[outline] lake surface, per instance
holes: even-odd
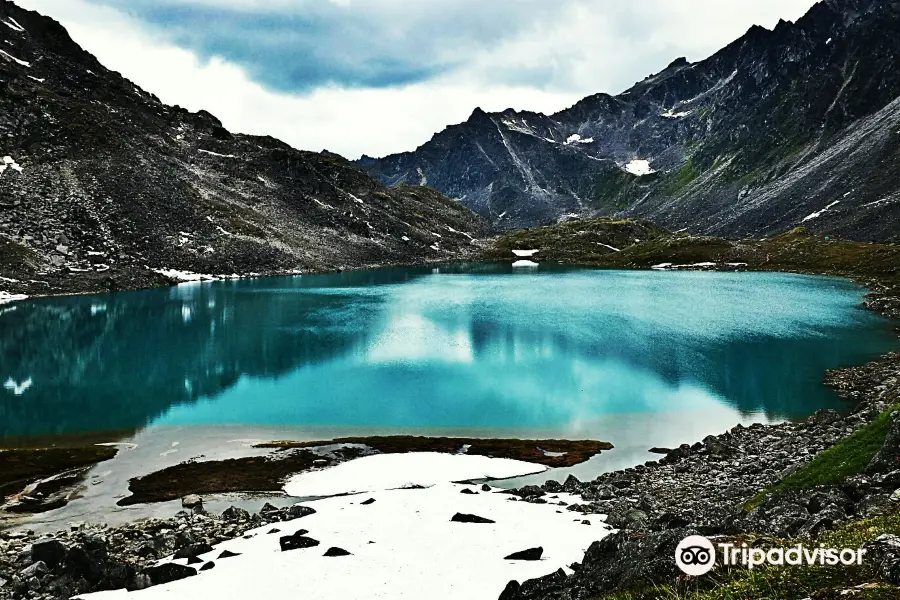
[[[846,280],[771,273],[639,272],[551,267],[520,271],[507,264],[475,264],[182,285],[174,288],[104,295],[40,299],[0,307],[0,395],[0,443],[11,444],[27,438],[103,432],[117,439],[177,438],[246,436],[307,438],[360,433],[433,433],[588,438],[613,441],[624,461],[629,450],[691,442],[740,422],[765,422],[804,417],[823,407],[842,408],[843,403],[821,383],[825,369],[863,363],[898,346],[891,323],[859,308],[864,291]],[[189,458],[184,451],[171,462]]]

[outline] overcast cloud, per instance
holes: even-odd
[[[617,93],[683,55],[693,62],[702,59],[744,33],[753,23],[772,28],[779,19],[796,20],[814,4],[813,0],[533,0],[16,0],[19,4],[60,20],[76,41],[106,64],[171,104],[210,111],[234,131],[271,135],[307,150],[329,149],[354,159],[364,153],[376,156],[413,149],[449,124],[464,121],[476,106],[491,111],[510,108],[555,112],[592,93]]]

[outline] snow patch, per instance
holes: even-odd
[[[325,600],[369,600],[376,598],[395,600],[447,600],[463,598],[498,598],[510,580],[525,581],[580,561],[589,545],[609,534],[602,515],[576,515],[556,505],[510,501],[508,495],[496,493],[461,494],[461,486],[445,482],[426,489],[384,491],[365,496],[344,496],[304,503],[317,512],[301,519],[276,524],[282,533],[268,536],[273,524],[249,531],[245,537],[222,543],[201,559],[215,560],[216,567],[197,576],[135,592],[115,591],[82,597],[101,600],[196,598],[291,600],[298,598]],[[290,535],[301,528],[310,530],[309,536],[321,542],[316,548],[280,552],[278,536]],[[541,561],[508,561],[502,558],[510,553],[541,545],[545,552]],[[455,523],[450,518],[457,512],[473,514],[494,520],[493,524]],[[352,555],[335,558],[323,557],[326,548],[334,546],[348,550]],[[225,549],[240,555],[223,560],[215,559]],[[558,500],[571,504],[580,500],[562,493]],[[376,502],[361,506],[361,501],[370,497]],[[581,524],[586,517],[592,526]]]
[[[416,452],[401,454],[376,454],[355,459],[329,468],[301,473],[290,477],[285,484],[284,491],[291,497],[323,497],[388,490],[414,486],[431,486],[442,483],[483,479],[499,479],[543,472],[547,467],[511,459],[493,458],[475,455],[428,452]]]
[[[609,249],[615,252],[621,252],[621,249],[619,249],[610,245],[598,242],[595,243],[598,245],[600,245]]]
[[[12,157],[8,156],[4,156],[0,164],[0,175],[2,175],[8,168],[20,173],[24,170]]]
[[[39,78],[29,75],[28,77],[33,80],[39,83],[43,83],[47,80],[44,78]]]
[[[6,19],[0,19],[0,23],[1,22],[11,29],[17,32],[25,32],[25,30],[20,24],[10,17]]]
[[[417,172],[420,178],[419,185],[420,186],[427,186],[428,182],[427,176],[425,174],[421,167],[417,168]]]
[[[24,300],[28,298],[28,296],[23,294],[13,294],[4,291],[0,291],[0,305],[18,301]]]
[[[512,250],[513,254],[518,257],[532,257],[541,251],[539,250]]]
[[[203,149],[198,149],[198,152],[222,158],[226,158],[235,159],[238,157],[237,156],[230,154],[227,155]]]
[[[568,145],[575,143],[589,144],[594,142],[594,138],[583,138],[578,134],[571,134],[567,139],[565,143]]]
[[[652,169],[648,160],[640,159],[633,159],[623,167],[625,171],[637,176],[643,176],[655,173],[656,171]]]
[[[2,50],[0,50],[0,54],[22,66],[29,68],[32,66],[28,61],[21,60],[13,56]]]
[[[674,112],[674,109],[670,109],[660,115],[660,116],[664,118],[674,119],[683,118],[689,116],[693,111]]]
[[[830,204],[821,210],[812,213],[803,218],[801,222],[802,223],[815,219],[821,216],[826,212],[832,208],[840,203],[840,201],[835,201]]]

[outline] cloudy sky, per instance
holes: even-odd
[[[510,108],[555,112],[594,92],[618,93],[681,56],[696,62],[739,36],[755,23],[771,28],[781,19],[796,20],[812,6],[814,0],[475,0],[16,0],[20,5],[47,14],[65,25],[75,40],[105,63],[168,103],[213,112],[230,130],[271,135],[307,150],[329,149],[354,159],[364,153],[375,156],[413,149],[449,124],[464,121],[477,105],[490,112]]]

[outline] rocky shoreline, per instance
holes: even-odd
[[[847,415],[822,409],[804,422],[769,425],[738,426],[718,436],[708,436],[702,441],[674,449],[658,461],[599,476],[588,483],[569,477],[564,483],[554,482],[510,491],[526,502],[544,502],[547,495],[563,491],[583,497],[584,502],[567,508],[581,514],[607,514],[607,523],[621,531],[591,547],[578,569],[571,577],[558,572],[538,580],[510,583],[501,600],[576,599],[599,597],[607,593],[675,581],[680,574],[672,558],[676,544],[687,535],[725,536],[749,534],[781,539],[811,538],[849,520],[890,513],[900,505],[900,417],[894,419],[887,442],[866,473],[847,478],[842,484],[773,493],[752,510],[746,510],[748,500],[801,469],[815,457],[868,424],[900,401],[900,354],[895,353],[867,365],[828,372],[827,380],[843,397],[859,402]],[[894,583],[900,583],[900,573],[893,573]],[[900,547],[893,558],[900,562]]]

